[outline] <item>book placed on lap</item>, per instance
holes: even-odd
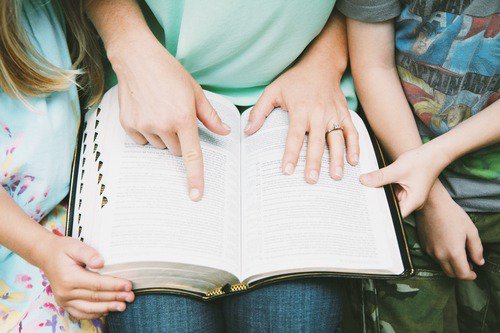
[[[200,124],[199,130],[205,169],[205,191],[201,202],[193,202],[188,198],[185,171],[182,158],[174,156],[167,150],[135,144],[122,129],[119,119],[118,89],[114,87],[105,95],[98,109],[86,113],[82,123],[75,158],[66,235],[78,238],[98,250],[105,259],[105,266],[99,273],[130,279],[136,291],[172,292],[208,299],[250,289],[264,284],[289,278],[321,276],[385,277],[389,278],[409,276],[413,271],[397,203],[391,188],[369,188],[360,184],[359,175],[376,169],[383,163],[380,149],[357,113],[351,113],[360,138],[360,162],[355,168],[346,163],[344,178],[338,182],[329,177],[329,153],[325,149],[319,181],[313,186],[304,181],[306,142],[303,147],[294,175],[282,174],[281,163],[288,126],[288,113],[276,108],[258,132],[250,136],[243,135],[243,129],[248,119],[249,109],[240,114],[237,108],[223,97],[207,92],[207,97],[224,122],[233,129],[227,137],[213,134]]]

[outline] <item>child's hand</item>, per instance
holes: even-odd
[[[49,280],[56,302],[75,318],[80,319],[94,319],[113,311],[124,311],[126,307],[125,302],[133,302],[132,282],[126,280],[107,276],[103,276],[85,269],[85,265],[93,269],[101,268],[104,262],[96,250],[73,238],[52,236],[47,240],[41,242],[37,249],[37,254],[40,258],[39,265]]]
[[[352,122],[345,97],[340,88],[340,80],[343,73],[336,72],[320,66],[314,66],[298,63],[279,77],[267,87],[250,114],[245,133],[250,135],[260,129],[266,118],[274,108],[281,107],[289,112],[289,127],[282,164],[282,169],[285,174],[292,174],[296,166],[300,151],[303,145],[305,134],[308,133],[307,159],[306,158],[305,178],[307,182],[313,184],[318,181],[323,153],[325,148],[325,134],[336,124],[342,126],[342,130],[336,130],[329,133],[326,137],[330,151],[330,174],[333,179],[340,180],[343,174],[344,160],[344,140],[347,147],[347,161],[352,165],[356,165],[359,160],[359,151],[358,134]]]
[[[450,277],[454,277],[464,280],[474,280],[477,276],[468,260],[466,249],[467,249],[470,257],[475,264],[480,265],[484,265],[483,248],[478,233],[477,229],[465,211],[446,193],[430,200],[416,214],[417,227],[420,243],[423,249],[440,264],[444,272]]]
[[[361,175],[360,180],[362,184],[371,187],[379,187],[393,183],[398,184],[397,193],[402,215],[405,217],[423,206],[428,196],[430,190],[440,173],[448,163],[443,161],[443,155],[438,152],[433,151],[431,147],[426,144],[415,149],[406,152],[400,155],[393,163],[386,167],[367,174]]]
[[[203,161],[198,133],[197,118],[209,129],[216,134],[227,135],[230,131],[229,125],[224,124],[205,96],[200,86],[176,59],[159,43],[155,40],[146,39],[137,41],[133,48],[126,44],[122,47],[114,45],[108,55],[118,78],[119,86],[120,119],[123,127],[129,136],[136,142],[140,144],[148,143],[160,149],[168,148],[172,154],[179,156],[182,154],[187,172],[189,195],[192,200],[198,201],[202,196],[204,188],[204,174]]]

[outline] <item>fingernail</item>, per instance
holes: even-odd
[[[353,163],[357,164],[359,161],[359,155],[355,154],[353,156]]]
[[[222,123],[223,128],[227,130],[227,131],[231,131],[231,130],[230,126],[225,123]]]
[[[200,191],[198,189],[194,188],[190,190],[189,195],[191,200],[196,201],[198,200],[200,195]]]
[[[249,131],[252,126],[252,123],[250,122],[248,122],[244,129],[245,132]]]
[[[133,295],[129,295],[124,299],[129,303],[131,303],[133,301],[134,297]]]
[[[291,175],[293,173],[294,169],[294,167],[292,163],[287,163],[285,166],[285,170],[284,170],[286,175]]]
[[[481,259],[480,264],[481,265],[483,265],[485,263],[485,259],[483,259],[485,258]]]
[[[123,286],[123,288],[126,292],[127,291],[131,291],[132,289],[132,284],[130,283],[126,284]]]
[[[314,170],[312,170],[311,172],[310,170],[309,177],[312,181],[317,182],[319,177],[318,171]]]
[[[125,305],[123,304],[121,304],[117,306],[116,310],[120,312],[123,312],[125,309]]]
[[[101,256],[97,256],[93,257],[90,261],[90,265],[93,266],[98,266],[102,265],[102,264],[104,260]]]
[[[337,167],[339,166],[335,167],[334,175],[334,179],[339,180],[343,177],[342,176],[343,171],[342,167]]]

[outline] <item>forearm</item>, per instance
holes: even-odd
[[[347,22],[349,49],[352,70],[357,94],[370,124],[381,143],[392,159],[396,159],[399,155],[422,144],[415,120],[403,91],[396,68],[394,56],[394,33],[392,22],[376,23],[363,23],[348,18]]]
[[[54,236],[39,224],[31,219],[13,200],[1,186],[0,188],[0,244],[14,252],[33,265],[40,266],[41,261],[39,249],[41,244],[46,242]]]
[[[424,145],[426,149],[430,150],[435,155],[436,161],[439,161],[441,170],[460,157],[470,152],[489,145],[495,144],[500,142],[500,101],[497,101],[480,112],[464,121],[446,133],[439,136]]]
[[[306,49],[299,60],[299,64],[304,65],[316,65],[320,64],[322,68],[328,71],[332,71],[339,79],[344,73],[348,62],[347,41],[345,17],[339,12],[334,10],[331,15],[320,34],[314,39]]]
[[[393,160],[405,152],[421,146],[422,142],[416,124],[415,119],[404,94],[395,64],[394,31],[392,22],[376,23],[364,23],[348,19],[347,26],[351,65],[357,94],[364,109],[369,122],[377,137],[386,151]],[[437,178],[429,194],[429,201],[440,201],[445,197],[450,198],[446,190]]]
[[[86,12],[102,39],[109,59],[114,68],[118,65],[123,54],[123,51],[137,49],[142,49],[141,45],[144,43],[159,43],[149,28],[145,20],[141,10],[136,0],[86,0],[85,5]]]

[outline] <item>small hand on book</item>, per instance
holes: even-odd
[[[371,187],[379,187],[393,183],[398,185],[396,190],[402,216],[406,217],[414,211],[420,209],[425,203],[428,197],[429,193],[440,173],[448,163],[441,153],[433,148],[432,143],[428,143],[419,147],[406,152],[400,155],[393,163],[386,167],[367,174],[361,175],[360,180],[362,184]]]
[[[436,148],[435,142],[431,141],[424,145],[404,153],[397,158],[395,162],[386,167],[361,176],[361,182],[365,185],[372,187],[377,187],[393,183],[397,184],[396,191],[402,214],[405,217],[415,211],[419,239],[423,249],[440,264],[443,270],[448,276],[465,280],[474,280],[477,276],[469,260],[477,265],[483,265],[484,261],[482,244],[476,227],[468,215],[451,197],[437,177],[450,162],[442,150]]]
[[[131,282],[124,279],[101,275],[85,269],[85,267],[92,269],[101,269],[104,265],[104,260],[95,249],[75,239],[68,237],[59,237],[50,234],[46,240],[41,241],[37,246],[37,257],[41,258],[37,264],[49,279],[56,302],[74,317],[80,319],[94,319],[113,311],[124,311],[126,307],[125,302],[132,302],[134,298]]]

